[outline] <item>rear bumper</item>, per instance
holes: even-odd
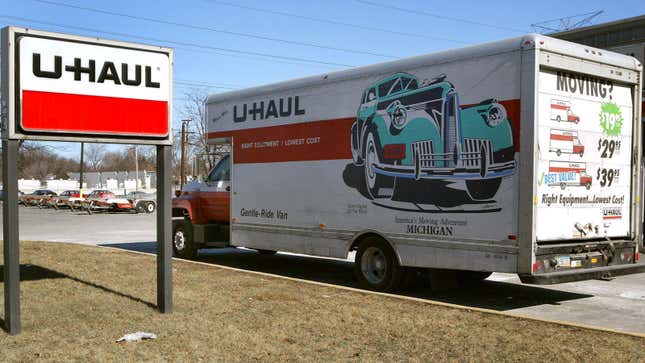
[[[545,285],[584,280],[593,279],[639,273],[645,272],[645,263],[637,263],[633,264],[630,264],[607,266],[586,269],[561,271],[557,272],[544,273],[532,275],[526,274],[520,274],[519,277],[522,283]]]

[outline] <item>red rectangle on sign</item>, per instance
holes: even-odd
[[[168,101],[160,101],[59,93],[22,90],[22,129],[29,131],[62,133],[142,135],[157,137],[164,137],[168,135]]]

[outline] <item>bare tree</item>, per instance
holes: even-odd
[[[85,156],[90,167],[90,171],[99,171],[104,161],[104,159],[107,148],[105,144],[91,143],[86,145],[85,150]]]
[[[223,153],[230,152],[230,148],[226,145],[219,145],[215,146],[207,143],[207,130],[205,122],[205,102],[208,95],[207,89],[194,88],[185,92],[185,98],[187,99],[179,113],[183,119],[190,119],[191,121],[188,126],[188,144],[186,148],[187,154],[187,171],[191,170],[190,166],[194,164],[196,160],[199,167],[196,173],[203,176],[212,169]],[[178,135],[175,143],[180,149],[181,145],[181,139],[180,132],[177,132]],[[180,150],[177,148],[177,155],[180,159]],[[177,130],[181,130],[181,125],[178,125]]]

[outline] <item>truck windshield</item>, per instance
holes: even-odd
[[[221,159],[219,163],[215,166],[207,178],[207,182],[230,181],[230,155],[227,155]]]

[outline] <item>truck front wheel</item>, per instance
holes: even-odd
[[[192,237],[192,224],[188,218],[183,220],[173,220],[173,250],[175,257],[187,259],[194,259],[197,255],[197,248]]]
[[[387,242],[380,238],[374,237],[369,237],[360,244],[356,256],[354,271],[357,279],[361,287],[369,290],[385,292],[389,292],[396,291],[400,285],[404,274],[404,270],[399,264],[395,254],[392,248]]]

